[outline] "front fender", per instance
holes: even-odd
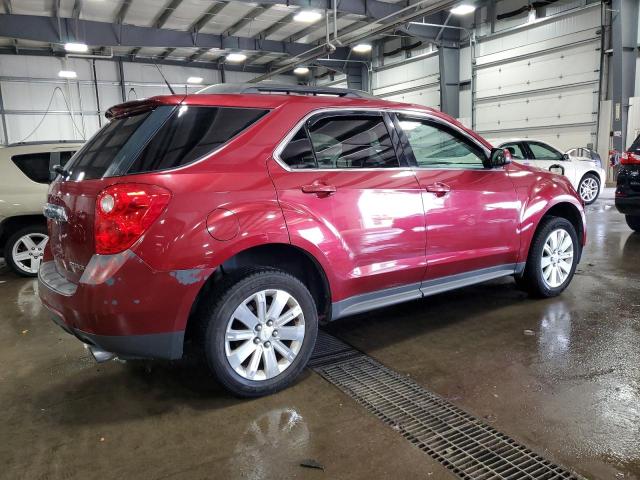
[[[586,242],[586,224],[584,210],[579,196],[566,178],[540,171],[526,170],[520,170],[515,182],[516,191],[522,206],[519,227],[520,243],[519,262],[526,262],[530,246],[534,235],[542,218],[553,210],[560,212],[568,208],[579,222],[581,227],[578,233],[580,242],[584,246]]]

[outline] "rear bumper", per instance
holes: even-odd
[[[640,216],[640,195],[629,197],[620,197],[616,196],[615,201],[615,205],[618,211],[623,214],[626,215]]]
[[[55,323],[87,344],[122,357],[176,359],[182,356],[184,333],[189,314],[197,294],[213,269],[180,270],[169,272],[156,272],[130,250],[120,254],[107,256],[95,255],[86,267],[79,283],[70,282],[58,272],[55,261],[43,262],[38,275],[40,299],[51,312]]]
[[[70,334],[75,336],[81,341],[86,344],[117,355],[122,358],[144,358],[177,359],[182,358],[184,338],[184,332],[177,332],[135,335],[97,335],[74,328],[66,324],[62,316],[53,310],[49,309],[53,321],[65,331]]]

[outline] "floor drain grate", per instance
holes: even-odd
[[[463,479],[580,479],[580,477],[550,462],[488,425],[466,413],[408,378],[390,369],[325,332],[319,332],[317,345],[309,365],[325,379],[353,398],[411,442]]]

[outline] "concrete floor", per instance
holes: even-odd
[[[52,325],[37,299],[34,280],[17,279],[2,267],[0,279],[0,478],[42,479],[99,478],[348,478],[451,478],[447,471],[336,389],[309,371],[289,390],[267,398],[250,401],[234,400],[197,372],[179,364],[92,364],[79,342]],[[505,279],[335,323],[328,329],[397,371],[410,375],[413,379],[542,454],[590,478],[640,479],[640,235],[632,235],[608,197],[588,208],[589,244],[573,283],[563,295],[553,300],[529,300]],[[326,470],[310,470],[299,465],[309,458],[320,463]]]

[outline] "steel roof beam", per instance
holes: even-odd
[[[195,35],[189,31],[178,31],[128,25],[114,25],[110,23],[76,19],[60,18],[61,32],[60,37],[51,18],[42,16],[4,14],[0,16],[0,36],[19,39],[55,43],[75,40],[74,32],[77,24],[78,31],[83,32],[83,41],[89,45],[108,47],[132,47],[207,48],[232,49],[281,53],[295,56],[305,52],[310,48],[307,44],[241,37],[201,33]]]
[[[273,7],[273,5],[268,4],[264,5],[260,5],[256,7],[244,15],[245,16],[230,27],[223,33],[226,35],[233,35],[246,26],[252,22],[259,16]]]
[[[222,68],[217,62],[199,62],[195,65],[186,61],[167,59],[150,59],[138,57],[134,58],[128,55],[115,55],[112,57],[105,57],[105,60],[95,59],[101,61],[118,61],[143,64],[153,64],[186,67],[193,67],[218,70]],[[32,48],[28,49],[21,49],[18,54],[12,47],[0,47],[0,55],[9,54],[13,55],[15,54],[31,56],[44,56],[51,57],[52,53],[49,48],[37,49]],[[249,65],[225,64],[224,69],[228,71],[240,71],[256,73],[263,73],[267,71],[266,67],[255,65]],[[65,52],[60,52],[52,55],[58,57],[64,57]]]

